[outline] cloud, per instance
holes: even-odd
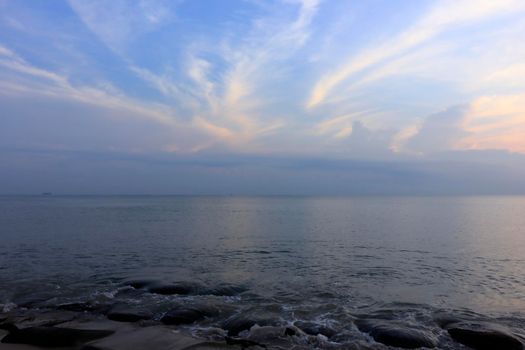
[[[0,66],[5,68],[4,74],[9,75],[8,79],[4,79],[0,84],[0,91],[4,93],[19,94],[29,94],[42,95],[59,99],[67,99],[111,109],[132,112],[139,116],[167,125],[175,125],[176,120],[167,107],[148,103],[142,104],[128,98],[109,84],[102,84],[98,87],[88,86],[76,86],[71,84],[67,76],[33,66],[11,50],[0,46]]]
[[[462,139],[459,146],[464,149],[503,149],[512,151],[525,153],[525,93],[520,94],[508,95],[483,96],[475,99],[471,104],[462,121],[461,126],[469,135]]]
[[[414,126],[403,131],[403,135],[397,136],[397,150],[414,151],[424,153],[433,153],[454,150],[502,150],[525,153],[525,94],[515,94],[513,95],[498,95],[477,97],[470,103],[449,108],[445,111],[434,114],[424,119],[420,126]]]
[[[111,49],[117,52],[122,52],[131,41],[136,39],[139,35],[152,31],[172,18],[173,14],[168,1],[164,1],[142,0],[138,1],[126,0],[114,0],[110,1],[98,0],[89,1],[77,0],[68,0],[71,7],[87,27],[106,45]]]
[[[525,9],[525,4],[518,0],[507,0],[495,2],[488,0],[463,0],[461,1],[441,1],[417,22],[408,29],[402,32],[390,40],[379,45],[370,47],[350,58],[338,68],[324,75],[315,83],[307,103],[307,108],[312,108],[322,103],[337,85],[355,74],[407,53],[412,49],[423,44],[443,32],[449,31],[458,26],[476,22],[506,14],[512,14]]]
[[[461,128],[461,124],[468,106],[463,105],[458,105],[426,117],[416,133],[414,129],[408,132],[408,140],[405,141],[405,146],[409,151],[413,151],[421,153],[430,153],[446,151],[456,148],[457,142],[469,133]]]
[[[302,1],[283,2],[287,6],[291,5],[298,10],[292,18],[275,20],[271,15],[252,20],[251,32],[239,33],[223,43],[194,43],[186,51],[184,67],[185,77],[175,82],[167,72],[155,72],[135,65],[130,67],[132,71],[172,101],[185,106],[193,125],[234,147],[250,147],[250,142],[257,138],[276,131],[284,126],[285,122],[265,112],[268,102],[264,99],[270,76],[283,78],[283,72],[278,72],[280,64],[293,57],[296,50],[305,44],[309,35],[309,25],[318,8],[318,0],[306,0]],[[211,56],[216,59],[207,58]]]
[[[52,7],[36,5],[25,6],[10,2],[0,20],[0,97],[23,105],[25,100],[44,100],[61,107],[75,105],[67,113],[90,118],[82,109],[89,110],[112,125],[141,125],[137,131],[148,135],[120,144],[132,149],[155,149],[179,155],[183,153],[211,153],[319,156],[377,160],[428,159],[439,152],[497,149],[525,152],[521,138],[524,123],[520,101],[525,90],[524,66],[525,47],[522,43],[524,2],[516,0],[490,1],[486,0],[432,1],[415,6],[402,4],[410,10],[394,16],[388,1],[383,2],[389,6],[368,11],[371,5],[337,4],[313,0],[281,0],[226,3],[150,1],[72,1]],[[5,19],[14,19],[29,28],[28,24],[39,24],[24,31],[15,28]],[[162,141],[151,141],[149,148],[141,140],[152,140],[160,128]],[[414,18],[414,10],[426,8]],[[367,25],[373,26],[374,30],[363,30]],[[40,115],[35,106],[34,119]]]
[[[447,160],[437,161],[378,161],[307,157],[264,156],[253,154],[238,155],[224,154],[178,155],[162,153],[139,154],[135,153],[52,150],[39,149],[0,149],[0,193],[32,194],[50,191],[56,194],[164,194],[278,195],[405,195],[460,194],[525,194],[525,186],[522,179],[525,174],[525,167],[519,171],[503,164],[496,168],[489,164]]]

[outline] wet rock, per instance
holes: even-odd
[[[264,348],[268,348],[266,346],[258,343],[257,342],[245,339],[240,339],[227,336],[225,338],[226,344],[231,345],[239,345],[243,349],[250,347],[256,346]]]
[[[115,293],[115,298],[118,299],[139,299],[143,298],[143,294],[149,292],[145,289],[124,288],[119,290]]]
[[[378,342],[390,346],[402,348],[413,349],[422,347],[433,348],[436,346],[437,342],[436,338],[431,334],[419,329],[414,328],[392,321],[362,320],[357,320],[356,324],[360,331],[368,333]]]
[[[125,282],[124,285],[129,286],[135,289],[142,289],[153,285],[160,284],[160,282],[159,281],[147,279],[143,280],[137,279],[139,280],[130,280]]]
[[[217,327],[200,327],[198,328],[194,328],[192,331],[192,335],[196,336],[197,338],[206,339],[217,341],[223,341],[227,335],[227,332],[221,328]]]
[[[53,292],[45,291],[47,292],[32,293],[34,294],[27,295],[15,296],[13,302],[20,308],[36,308],[45,305],[47,301],[54,298]]]
[[[195,304],[197,305],[185,306],[180,306],[168,312],[162,317],[161,322],[168,325],[189,324],[193,323],[200,320],[210,317],[216,316],[220,313],[220,309],[212,305],[202,304],[203,305]]]
[[[229,285],[223,285],[216,287],[202,290],[199,294],[205,295],[226,296],[235,296],[247,291],[247,288],[241,286]]]
[[[286,327],[284,333],[285,336],[294,336],[298,334],[297,330],[294,328],[290,327]]]
[[[283,327],[285,326],[263,326],[255,325],[249,329],[249,333],[245,336],[242,337],[260,344],[265,344],[272,348],[288,348],[293,341],[290,337],[294,335],[298,335],[302,332],[298,328],[291,326]]]
[[[197,288],[195,285],[186,283],[176,283],[172,284],[151,285],[148,289],[149,292],[152,293],[164,295],[189,295],[194,293]]]
[[[106,304],[93,303],[85,302],[76,302],[74,303],[67,303],[58,305],[55,309],[61,310],[77,312],[86,312],[105,313],[109,310],[111,306]]]
[[[242,314],[228,318],[222,325],[222,328],[228,331],[228,336],[238,336],[242,331],[249,330],[255,325],[262,326],[276,326],[280,324],[276,319],[254,316],[252,317]]]
[[[236,309],[233,305],[213,300],[215,301],[206,301],[194,302],[190,304],[182,304],[175,307],[167,313],[165,315],[161,321],[167,324],[186,324],[205,319],[206,318],[214,318],[220,315],[222,319],[226,318],[233,313]]]
[[[463,320],[453,315],[451,315],[447,313],[438,313],[434,315],[434,321],[442,328],[444,328],[449,325],[453,323],[457,323],[463,321]]]
[[[19,330],[18,329],[15,325],[15,324],[6,320],[0,322],[0,330],[13,331]]]
[[[501,326],[483,322],[459,322],[448,324],[445,328],[454,340],[462,344],[477,350],[503,349],[510,350],[522,350],[524,347],[522,342],[517,337],[513,335],[511,331]]]
[[[109,336],[113,333],[113,331],[103,330],[90,330],[54,327],[30,327],[28,328],[13,330],[6,336],[2,339],[1,343],[16,344],[24,344],[45,347],[66,347],[75,346],[97,339]]]
[[[189,309],[178,309],[172,310],[168,312],[162,317],[161,322],[167,325],[171,325],[190,324],[205,318],[205,315],[196,310],[188,308]]]
[[[28,310],[19,310],[11,315],[10,317],[0,324],[0,328],[10,330],[10,329],[34,327],[46,327],[58,325],[73,320],[77,315],[76,313],[67,311],[45,310],[34,310],[30,309]]]
[[[333,337],[337,332],[333,329],[329,327],[319,324],[312,322],[300,321],[298,321],[294,323],[294,325],[301,329],[304,333],[315,336],[319,334],[323,335],[329,338]]]
[[[107,314],[108,319],[115,321],[124,322],[136,322],[142,320],[147,320],[152,318],[154,316],[149,311],[135,308],[124,305],[119,305],[112,308]]]
[[[225,345],[224,342],[220,343],[215,342],[203,341],[173,330],[163,327],[155,327],[137,328],[132,328],[126,331],[120,331],[108,337],[91,342],[82,347],[81,350],[135,350],[152,349],[157,350],[192,349],[196,350],[215,349],[223,349]]]

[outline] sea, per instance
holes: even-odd
[[[0,196],[0,313],[21,309],[44,310],[57,309],[106,314],[114,305],[147,311],[152,322],[160,322],[173,307],[200,308],[203,304],[220,311],[177,325],[198,337],[223,330],[233,337],[250,339],[251,326],[287,327],[306,337],[290,337],[290,343],[319,348],[359,344],[365,348],[382,345],[362,321],[374,321],[417,329],[435,339],[437,347],[444,349],[468,349],[453,340],[443,327],[442,317],[497,325],[518,336],[525,334],[525,197],[516,196],[420,197],[315,197],[181,196],[48,196]],[[257,341],[272,343],[271,332],[264,333],[259,330]]]

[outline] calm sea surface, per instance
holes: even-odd
[[[38,307],[76,302],[111,301],[142,303],[161,313],[166,304],[187,296],[124,293],[123,281],[134,279],[152,279],[164,282],[187,282],[205,286],[231,285],[243,287],[246,291],[225,301],[240,310],[251,310],[264,304],[288,322],[296,319],[341,322],[343,313],[352,315],[389,310],[396,318],[411,317],[416,313],[424,323],[425,314],[439,311],[464,312],[505,319],[517,327],[522,327],[525,314],[525,197],[371,197],[355,198],[118,196],[110,197],[0,197],[0,309],[25,304]]]

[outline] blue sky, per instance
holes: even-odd
[[[49,190],[66,193],[251,193],[263,194],[414,193],[525,193],[521,177],[525,172],[525,3],[521,0],[430,0],[414,1],[231,0],[125,1],[79,0],[61,1],[0,0],[0,193],[29,193]]]

